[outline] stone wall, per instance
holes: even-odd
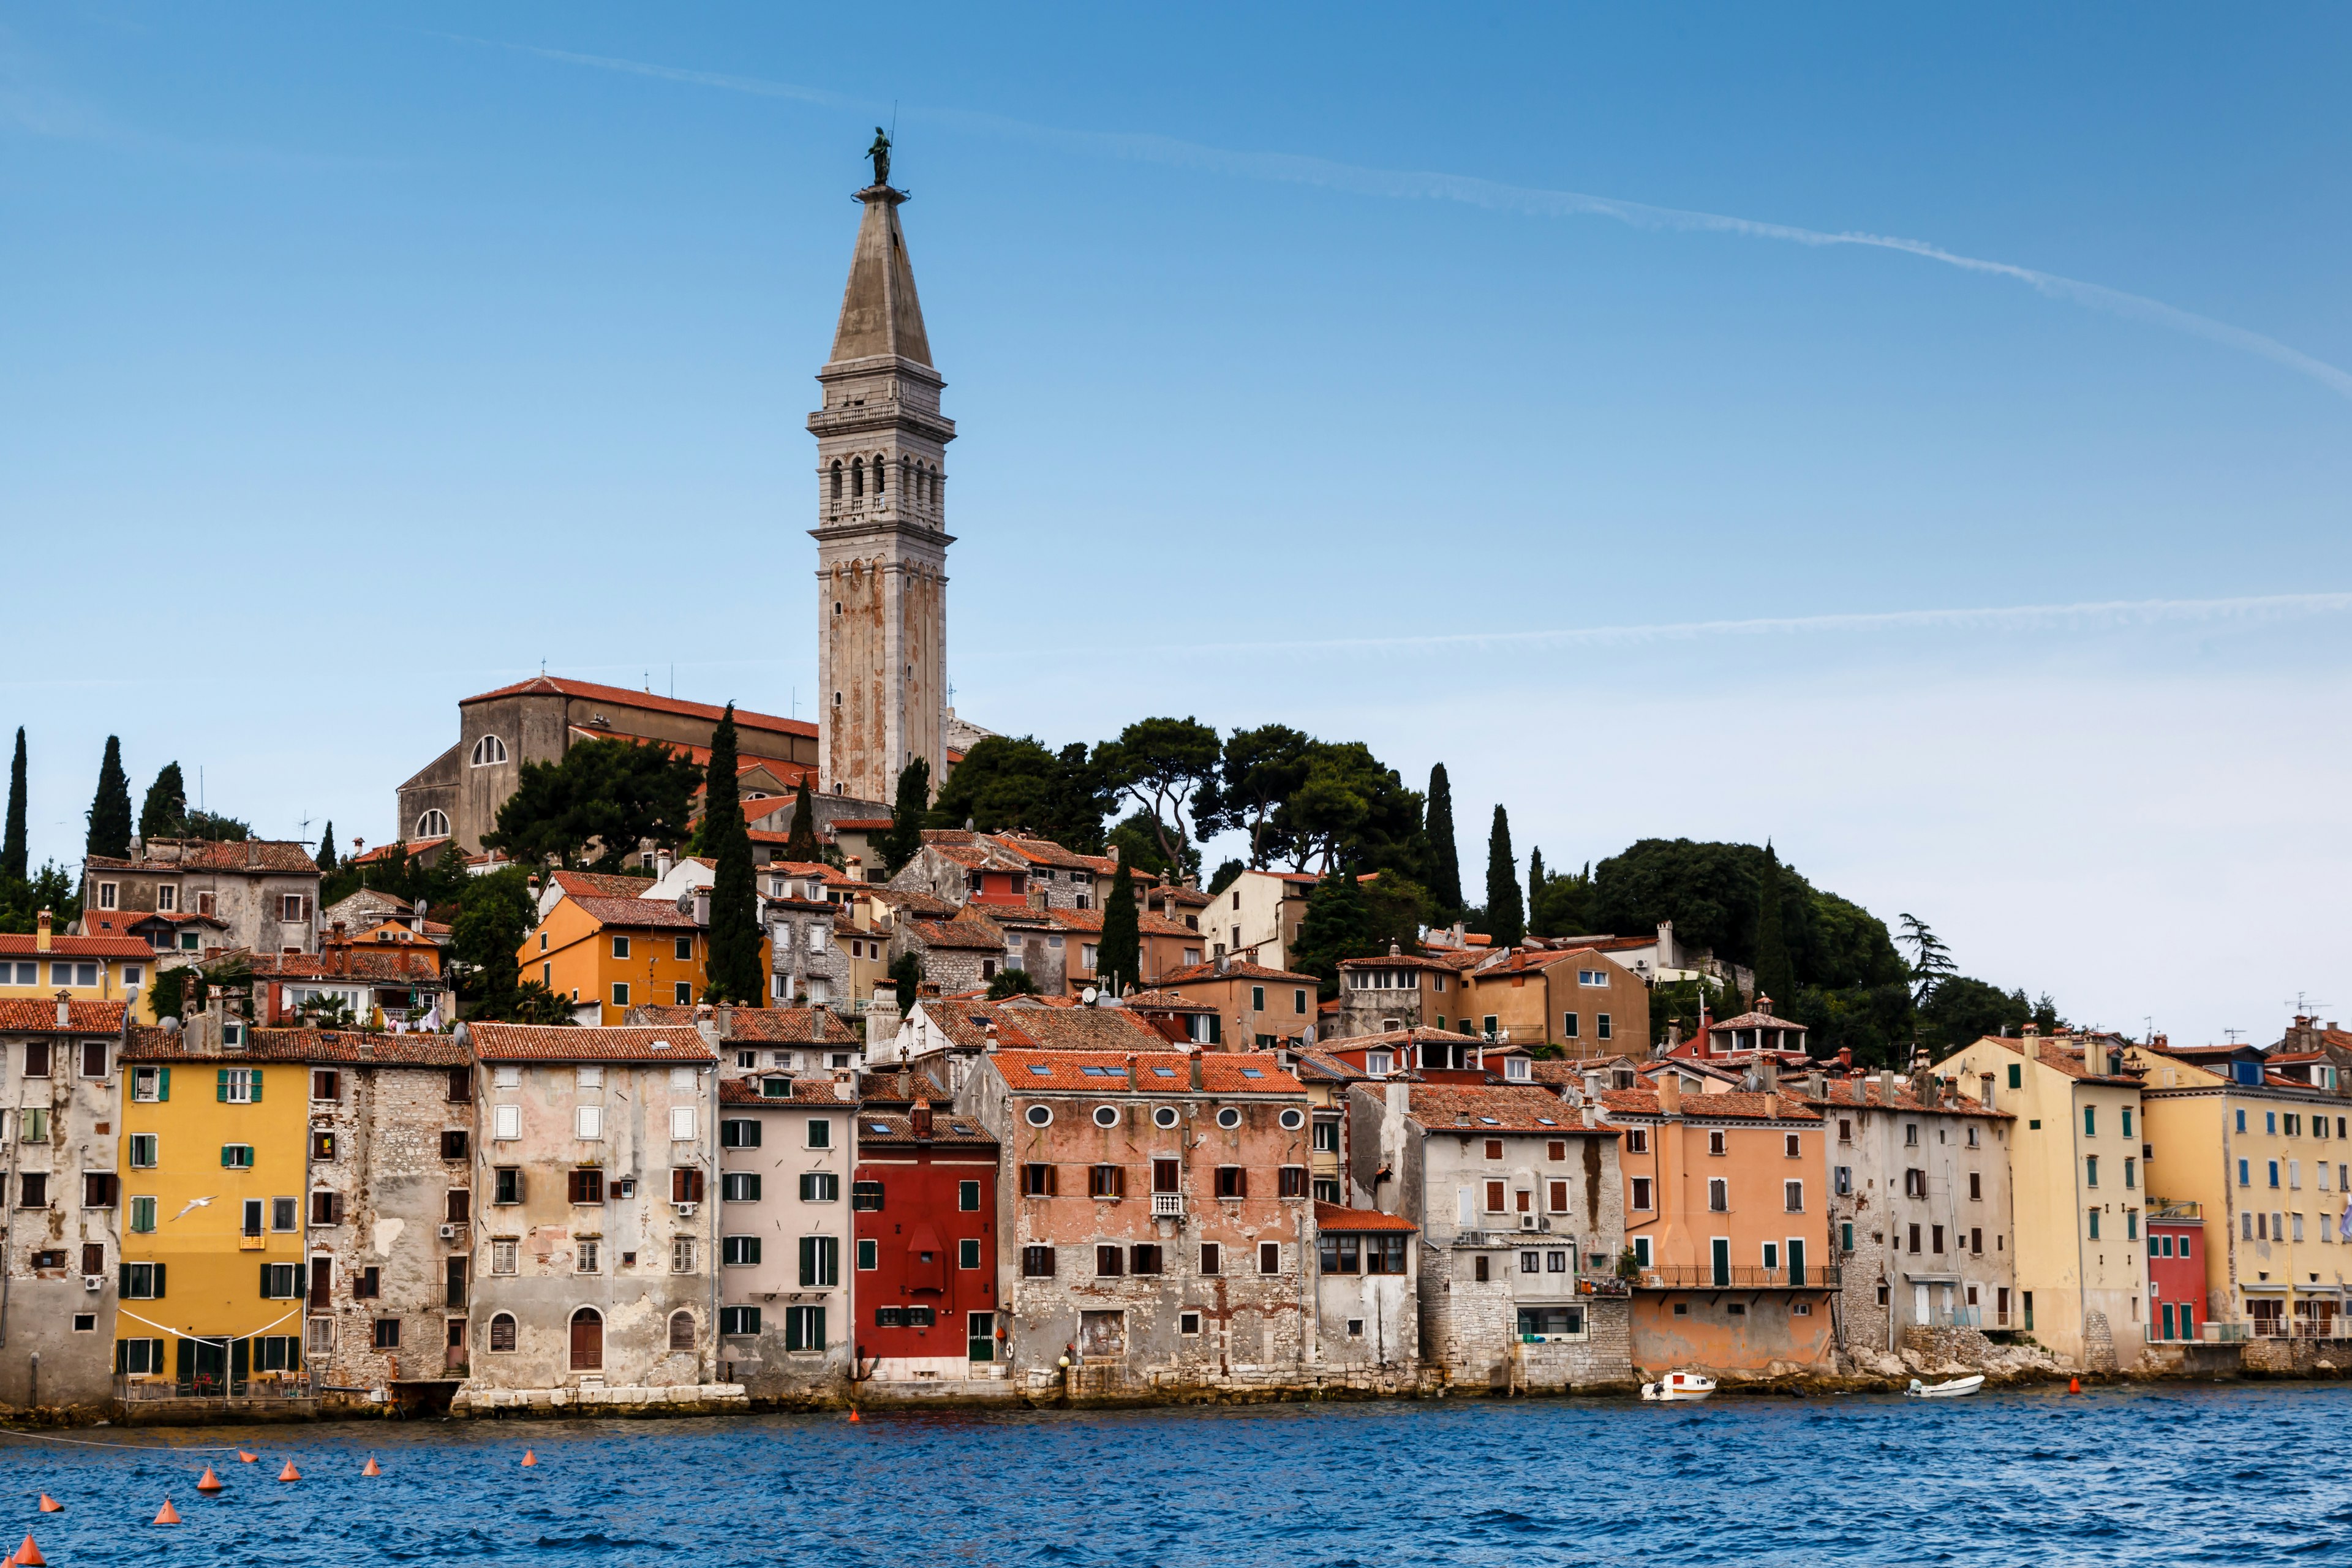
[[[5,1315],[0,1315],[0,1407],[95,1406],[110,1398],[121,1211],[115,1205],[86,1205],[85,1174],[117,1172],[120,1076],[111,1037],[103,1037],[106,1072],[98,1078],[81,1076],[80,1044],[90,1037],[43,1034],[0,1039],[0,1086],[5,1086],[7,1192],[0,1197],[12,1210],[6,1234]],[[46,1041],[51,1058],[47,1076],[26,1076],[27,1046]],[[30,1173],[46,1176],[45,1202],[37,1207],[23,1207],[23,1178]],[[36,1142],[23,1139],[28,1110],[47,1112],[47,1134]],[[92,1276],[101,1282],[95,1291],[86,1286]]]

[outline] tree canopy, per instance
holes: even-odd
[[[762,964],[755,868],[737,778],[739,750],[733,704],[729,702],[714,732],[708,768],[703,846],[713,863],[704,1000],[758,1007],[765,1001],[769,982]]]
[[[133,825],[128,776],[123,768],[120,738],[110,734],[105,743],[97,786],[88,816],[87,855],[120,858],[129,857]]]
[[[184,775],[179,763],[174,760],[163,765],[145,795],[140,811],[139,830],[142,839],[180,837],[188,811]]]
[[[1484,926],[1498,947],[1517,945],[1525,935],[1525,910],[1518,884],[1506,806],[1496,804],[1490,831]]]
[[[1425,834],[1430,848],[1430,892],[1441,919],[1457,919],[1465,911],[1454,830],[1449,775],[1443,762],[1433,764],[1425,805]]]
[[[1236,729],[1223,743],[1219,777],[1199,796],[1195,820],[1202,837],[1229,830],[1245,833],[1250,840],[1246,866],[1263,870],[1280,844],[1273,826],[1275,812],[1307,782],[1312,741],[1306,734],[1286,725],[1270,724],[1249,730]]]
[[[521,984],[519,952],[535,921],[535,903],[525,868],[510,865],[479,877],[467,877],[457,898],[457,910],[451,931],[452,970],[463,1016],[499,1021],[519,1021]]]
[[[1149,718],[1127,725],[1117,741],[1097,746],[1094,759],[1106,785],[1147,815],[1163,862],[1172,865],[1181,861],[1181,850],[1192,844],[1192,831],[1185,816],[1197,796],[1203,796],[1213,813],[1223,753],[1216,730],[1189,718]]]
[[[686,838],[699,771],[683,755],[662,744],[599,738],[575,742],[555,763],[524,762],[518,770],[517,790],[499,809],[495,832],[484,835],[483,843],[526,865],[554,862],[567,869],[620,870],[643,840],[673,845]],[[731,803],[737,799],[732,761],[722,782],[714,777],[713,798],[721,782]],[[742,826],[739,805],[730,806],[738,829]]]
[[[929,806],[929,765],[927,758],[917,756],[900,771],[895,788],[891,826],[876,845],[882,857],[886,874],[894,875],[920,849],[920,835]]]
[[[1101,854],[1106,841],[1103,821],[1114,803],[1114,795],[1083,743],[1073,742],[1054,752],[1033,737],[988,736],[974,744],[949,777],[929,812],[929,826],[960,829],[968,821],[982,832],[1024,831],[1050,838],[1078,854]]]

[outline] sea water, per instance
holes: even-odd
[[[30,1530],[51,1564],[1057,1564],[1474,1565],[1752,1563],[2222,1564],[2352,1562],[2352,1481],[2346,1480],[2352,1390],[2332,1385],[2180,1385],[1995,1394],[1932,1404],[1891,1397],[1721,1398],[1698,1405],[1570,1399],[1269,1405],[1198,1410],[787,1416],[595,1423],[429,1421],[168,1431],[114,1427],[59,1434],[100,1447],[0,1436],[9,1547]],[[207,1461],[228,1484],[215,1499],[194,1489]],[[184,1522],[150,1523],[167,1494]],[[260,1462],[204,1449],[242,1441]],[[44,1490],[67,1505],[62,1514],[35,1511]],[[289,1458],[303,1479],[275,1479]]]

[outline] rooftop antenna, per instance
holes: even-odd
[[[2299,1016],[2312,1016],[2330,1005],[2323,1000],[2309,997],[2306,993],[2299,991],[2291,1005],[2294,1014]]]
[[[2223,1031],[2228,1044],[2233,1046],[2241,1042],[2241,1037],[2247,1032],[2242,1028],[2225,1028]]]

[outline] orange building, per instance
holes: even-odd
[[[1829,1238],[1823,1124],[1819,1112],[1776,1091],[1683,1096],[1679,1076],[1667,1073],[1654,1089],[1618,1089],[1601,1094],[1612,1123],[1622,1130],[1626,1242],[1636,1266],[1631,1330],[1633,1364],[1646,1376],[1678,1370],[1761,1374],[1781,1368],[1831,1371],[1835,1342],[1831,1304],[1840,1284]]]
[[[700,1001],[707,979],[708,935],[706,924],[668,900],[567,894],[549,907],[536,931],[527,937],[518,955],[523,978],[538,980],[575,1005],[584,1023],[607,1026],[622,1026],[629,1006],[642,1005],[686,1005]],[[771,969],[771,942],[761,937],[760,970],[764,977]]]

